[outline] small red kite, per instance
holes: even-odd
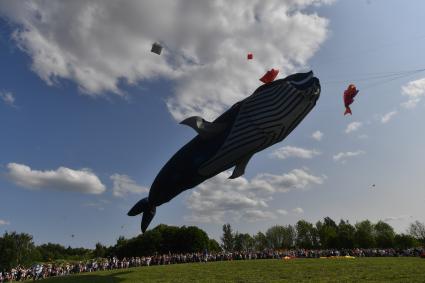
[[[279,72],[279,70],[273,69],[269,70],[271,71],[267,71],[267,72],[264,76],[260,78],[261,79],[259,80],[265,84],[273,82],[274,80],[277,76]]]
[[[253,53],[248,53],[247,55],[247,59],[250,60],[254,59],[253,58]]]
[[[354,98],[358,93],[359,91],[354,84],[350,84],[346,90],[345,89],[343,97],[344,103],[344,105],[346,109],[344,113],[344,115],[351,114],[349,115],[353,115],[349,106],[354,102]]]

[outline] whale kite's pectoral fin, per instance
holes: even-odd
[[[253,155],[250,155],[240,160],[236,165],[232,174],[229,178],[229,179],[233,179],[237,178],[241,176],[245,173],[245,169],[249,161],[252,156]]]
[[[198,116],[193,116],[186,119],[181,122],[180,123],[188,126],[192,128],[203,138],[210,138],[221,132],[226,129],[226,124],[222,123],[215,123],[209,122]]]

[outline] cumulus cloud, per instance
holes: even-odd
[[[305,212],[304,211],[301,207],[296,207],[298,208],[294,208],[292,211],[297,214],[301,214]]]
[[[275,219],[276,217],[276,216],[273,212],[269,211],[257,210],[246,210],[243,215],[244,219],[248,221],[249,222],[253,222],[257,221]]]
[[[384,222],[401,221],[411,219],[414,217],[410,215],[400,215],[398,216],[391,216],[384,218]]]
[[[333,160],[336,161],[340,161],[344,163],[345,163],[348,158],[355,157],[360,155],[365,154],[365,152],[361,150],[357,150],[359,151],[351,152],[352,151],[344,152],[340,152],[337,154],[333,156]]]
[[[99,199],[101,200],[90,202],[86,202],[82,204],[82,206],[87,207],[93,208],[99,210],[99,211],[103,211],[105,209],[105,205],[109,204],[110,202],[109,200],[103,199]]]
[[[395,111],[392,111],[387,113],[381,117],[381,123],[385,123],[384,124],[389,122],[393,117],[394,116],[399,112]]]
[[[232,174],[229,172],[222,173],[198,186],[187,198],[187,205],[193,214],[185,217],[186,220],[198,222],[210,222],[221,223],[229,218],[241,220],[252,221],[271,219],[275,218],[276,214],[269,210],[269,203],[275,193],[287,192],[292,189],[305,189],[313,185],[318,185],[323,183],[326,177],[324,176],[316,176],[303,169],[295,169],[290,172],[279,175],[275,175],[266,173],[260,174],[249,180],[243,177],[232,180],[227,179]],[[276,210],[278,214],[285,215],[284,210]]]
[[[10,222],[9,222],[5,220],[0,219],[0,226],[10,225]]]
[[[218,1],[171,0],[141,1],[131,0],[122,2],[93,0],[85,1],[0,1],[0,13],[18,26],[12,36],[19,47],[31,57],[33,71],[48,84],[54,84],[63,79],[69,79],[77,83],[83,93],[93,96],[109,93],[126,95],[120,87],[121,83],[136,84],[144,81],[158,78],[170,80],[175,84],[175,93],[165,101],[174,118],[179,120],[195,114],[211,119],[230,105],[251,93],[258,85],[258,78],[268,69],[274,67],[280,69],[282,76],[304,67],[328,36],[328,20],[311,11],[316,6],[333,3],[329,0],[252,0]],[[153,41],[160,41],[166,47],[160,57],[149,52]],[[254,52],[254,60],[246,61],[246,52]]]
[[[5,174],[9,179],[17,185],[29,189],[47,189],[57,191],[68,191],[85,193],[90,194],[102,194],[106,189],[105,187],[96,175],[88,169],[75,170],[64,167],[60,167],[55,170],[45,170],[47,171],[33,170],[28,165],[13,163],[9,163],[7,167],[9,171]]]
[[[362,125],[362,124],[363,123],[355,121],[357,122],[353,122],[349,124],[348,124],[345,130],[345,134],[346,132],[347,134],[358,130]]]
[[[110,176],[110,178],[113,182],[113,186],[112,191],[113,191],[113,195],[119,197],[123,197],[129,194],[141,194],[146,193],[150,190],[149,189],[143,186],[138,185],[135,181],[130,178],[129,176],[120,174],[114,174]]]
[[[320,152],[315,150],[316,149],[306,149],[298,147],[290,146],[284,146],[274,151],[271,155],[273,157],[281,159],[285,159],[287,158],[294,157],[306,159],[310,159],[316,156],[321,154]]]
[[[14,101],[15,103],[15,98],[13,94],[10,92],[6,92],[0,91],[0,99],[5,103],[8,105],[13,106],[15,106]]]
[[[401,105],[406,108],[409,109],[416,107],[416,106],[421,100],[421,99],[425,97],[425,78],[423,78],[418,80],[412,81],[403,86],[402,87],[402,95],[407,97],[408,100],[402,103]]]
[[[288,214],[288,212],[286,210],[282,209],[278,209],[276,210],[277,214],[278,214],[283,216]]]
[[[319,141],[321,141],[324,135],[321,131],[318,130],[314,132],[311,137],[316,140]]]

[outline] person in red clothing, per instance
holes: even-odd
[[[354,102],[354,98],[358,93],[359,91],[354,84],[350,84],[346,90],[345,89],[343,97],[344,103],[344,105],[346,109],[344,113],[344,115],[350,114],[350,115],[352,114],[351,110],[349,106]]]

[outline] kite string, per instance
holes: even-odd
[[[408,77],[421,72],[424,71],[425,71],[425,69],[421,71],[419,71],[402,74],[384,79],[370,84],[362,88],[364,91],[364,89],[368,89],[378,85],[380,85],[384,83],[388,83],[388,82],[396,80],[401,78]]]
[[[389,79],[403,77],[408,76],[425,71],[425,69],[414,69],[416,70],[402,71],[396,72],[376,73],[374,74],[379,74],[379,75],[364,77],[351,78],[350,80],[337,80],[325,81],[322,83],[326,84],[343,83],[355,81],[357,82],[360,81],[367,81],[385,79]]]

